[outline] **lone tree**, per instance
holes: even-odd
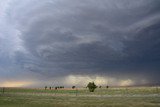
[[[90,92],[94,92],[94,91],[97,87],[94,82],[89,82],[87,86],[87,89],[88,87]]]
[[[75,89],[76,87],[77,86],[72,86],[72,89]]]

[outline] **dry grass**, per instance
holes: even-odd
[[[37,89],[17,88],[9,88],[5,89],[5,93],[4,94],[0,93],[0,107],[160,107],[160,91],[155,87],[122,87],[118,88],[113,88],[107,89],[101,88],[103,89],[98,89],[93,93],[88,92],[88,90],[84,89],[77,89],[79,90],[77,96],[76,95],[75,90],[71,89],[51,90]]]

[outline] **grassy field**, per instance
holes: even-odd
[[[106,89],[104,88],[100,89],[96,89],[95,93],[88,92],[88,90],[84,88],[85,89],[78,89],[78,91],[70,89],[56,90],[33,89],[21,88],[5,88],[4,94],[1,87],[0,92],[0,107],[160,107],[160,88],[152,87],[122,87],[120,88],[112,88]]]

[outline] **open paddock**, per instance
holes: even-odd
[[[3,93],[1,87],[0,98],[0,107],[160,107],[160,88],[158,87],[114,87],[109,89],[103,88],[97,88],[93,93],[88,91],[86,88],[70,89],[52,90],[46,89],[48,90],[40,89],[20,88],[5,88]]]

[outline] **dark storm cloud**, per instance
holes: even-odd
[[[13,0],[7,4],[4,17],[9,29],[13,29],[12,31],[19,39],[19,41],[15,40],[19,48],[18,50],[13,50],[14,55],[13,56],[14,63],[20,67],[21,71],[30,71],[53,77],[55,76],[75,74],[98,74],[111,75],[123,77],[127,76],[133,78],[132,76],[138,74],[150,79],[150,81],[158,80],[160,59],[160,36],[159,38],[160,30],[160,1],[156,0],[136,0],[132,1],[126,0],[87,0],[83,1],[77,0],[22,0],[23,1]],[[0,47],[1,51],[4,47]],[[3,61],[3,64],[8,62]],[[6,51],[7,53],[10,49]]]

